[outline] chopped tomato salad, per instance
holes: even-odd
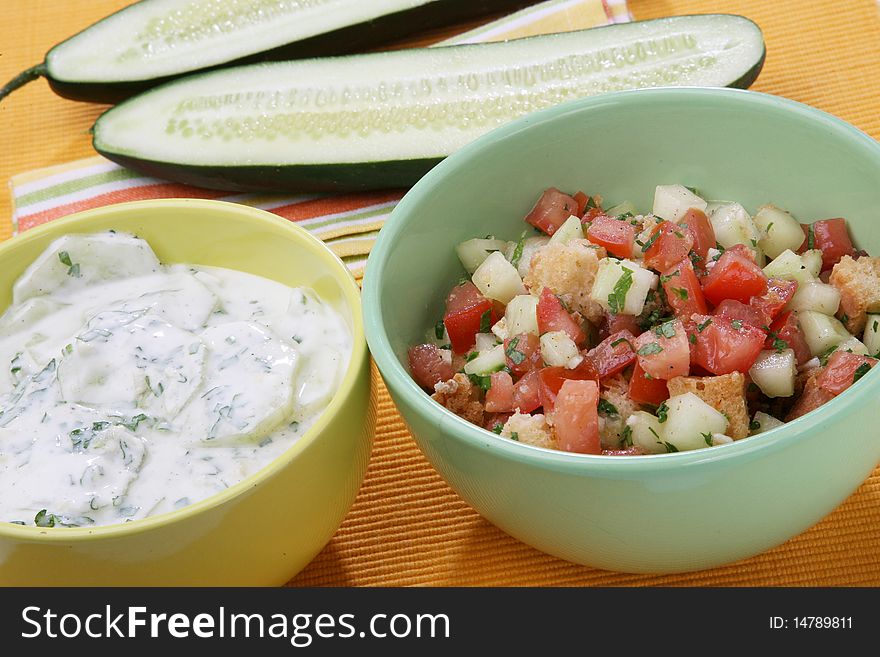
[[[467,274],[457,286],[437,292],[446,300],[438,321],[408,353],[412,376],[436,401],[471,422],[509,440],[562,451],[613,456],[656,454],[714,447],[746,438],[803,416],[845,392],[872,371],[880,356],[880,261],[855,248],[844,218],[828,218],[804,225],[783,209],[767,204],[750,213],[739,203],[709,201],[683,185],[658,185],[650,212],[640,212],[628,201],[609,207],[600,196],[580,191],[544,190],[531,209],[524,208],[525,232],[514,242],[490,236],[462,242],[456,250]]]

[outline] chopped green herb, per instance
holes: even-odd
[[[667,451],[667,453],[674,453],[679,451],[673,444],[664,441],[663,443]]]
[[[650,249],[650,248],[659,236],[661,231],[658,228],[642,246],[642,251],[645,252]]]
[[[470,362],[477,358],[479,356],[479,352],[475,351],[471,352],[469,352],[466,356],[466,362]]]
[[[833,345],[835,346],[830,347],[824,352],[818,356],[821,365],[826,365],[832,353],[834,353],[837,349],[837,345]]]
[[[643,375],[644,379],[647,380],[653,380],[654,378],[652,375],[646,372],[644,372]]]
[[[756,393],[760,391],[760,389],[754,382],[750,382],[748,385],[747,390],[752,393]]]
[[[724,253],[726,249],[719,243],[717,241],[715,247],[717,251],[718,251],[722,254]]]
[[[847,313],[843,313],[840,318],[840,321],[845,325],[849,323],[850,319],[850,318]]]
[[[773,339],[772,344],[773,348],[778,352],[782,352],[790,347],[789,343],[782,339],[777,337]]]
[[[666,422],[669,409],[665,401],[659,405],[657,409],[657,416],[660,423],[664,423]]]
[[[761,429],[761,423],[756,420],[752,420],[749,425],[749,430],[752,431],[757,431]]]
[[[662,352],[663,348],[656,342],[652,342],[640,348],[637,353],[641,356],[647,356],[657,354]]]
[[[674,320],[663,323],[656,327],[654,331],[656,335],[661,336],[668,338],[676,337]]]
[[[702,323],[697,326],[697,328],[699,332],[703,332],[712,322],[711,318],[709,318]]]
[[[491,376],[487,375],[469,374],[469,378],[473,385],[477,386],[485,393],[490,389],[491,385]]]
[[[609,345],[613,348],[623,343],[627,343],[630,347],[631,349],[635,350],[631,342],[626,338],[619,338],[619,339],[612,341],[611,345]]]
[[[68,267],[72,267],[72,262],[69,253],[66,251],[62,251],[57,254],[61,263]]]
[[[712,446],[713,443],[712,434],[711,432],[701,432],[701,434],[705,441],[707,445],[708,446]]]
[[[502,432],[503,428],[503,424],[499,422],[493,426],[492,431],[497,434],[500,435]]]
[[[682,300],[688,300],[689,296],[688,290],[684,288],[671,288]]]
[[[523,254],[524,248],[524,244],[526,237],[526,230],[522,234],[515,247],[511,259],[511,263],[514,267],[518,267],[520,263]]]
[[[442,339],[445,334],[445,325],[442,319],[435,324],[434,331],[435,336],[438,340]]]
[[[684,239],[684,234],[679,231],[674,231],[674,235],[679,238],[682,239]]]
[[[505,350],[505,355],[516,365],[521,364],[525,359],[524,353],[516,349],[519,341],[519,337],[514,337],[508,344]]]
[[[623,273],[616,283],[611,294],[608,297],[609,310],[614,314],[620,313],[625,307],[626,296],[633,283],[633,270],[626,267],[622,267]]]
[[[811,223],[808,227],[807,243],[807,247],[810,251],[815,248],[815,234],[814,227]]]
[[[742,320],[737,319],[733,319],[731,323],[732,327],[737,330],[741,330],[743,328],[743,324]]]
[[[77,278],[81,276],[79,263],[76,263],[70,267],[68,271],[68,275]]]
[[[596,202],[594,197],[588,197],[586,203],[585,210],[588,210],[598,208],[598,204]]]
[[[766,230],[768,235],[774,224],[774,222],[769,223]]]
[[[620,435],[621,445],[625,447],[633,445],[632,436],[632,428],[628,425],[624,427],[624,428]]]
[[[619,414],[617,407],[609,402],[603,398],[598,399],[598,412],[603,415],[610,416],[615,416]]]
[[[52,513],[48,513],[46,509],[42,509],[35,515],[34,524],[38,527],[54,527],[57,521],[60,525],[61,518]]]
[[[659,443],[660,441],[660,437],[658,433],[652,428],[654,427],[648,426],[649,430],[657,439]]]
[[[484,311],[480,318],[480,333],[486,333],[491,330],[491,309]]]
[[[880,326],[880,322],[877,321],[879,320],[874,320],[873,323],[872,328],[873,332],[878,332],[878,326]]]
[[[872,368],[869,362],[864,362],[857,367],[854,373],[853,378],[853,383],[857,382],[860,379]]]
[[[697,340],[696,335],[692,334],[691,334],[689,336],[689,342],[692,344],[696,344]]]
[[[757,240],[753,239],[751,239],[750,242],[753,248],[757,248]]]
[[[614,217],[615,219],[623,221],[634,217],[634,213],[628,211],[624,213]],[[636,226],[637,224],[639,222],[636,222]]]
[[[519,441],[519,437],[518,432],[511,432],[510,437],[510,439],[518,442]]]

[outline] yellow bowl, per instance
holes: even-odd
[[[352,331],[354,345],[349,368],[335,397],[316,423],[286,452],[261,471],[226,490],[197,503],[166,514],[122,524],[89,528],[35,528],[0,522],[0,585],[280,585],[301,570],[322,548],[338,528],[353,501],[363,479],[373,439],[377,402],[363,330],[358,287],[344,265],[317,239],[291,223],[263,211],[239,205],[212,201],[177,199],[120,204],[79,213],[32,230],[0,245],[0,311],[10,303],[13,282],[50,242],[64,234],[114,230],[134,233],[148,241],[162,262],[220,266],[255,274],[292,286],[307,285],[344,315]]]

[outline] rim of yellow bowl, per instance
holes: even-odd
[[[132,209],[176,210],[182,207],[201,209],[209,213],[232,215],[261,230],[268,230],[291,240],[293,246],[309,250],[320,258],[343,290],[345,303],[351,315],[352,351],[347,370],[335,395],[311,427],[284,452],[258,471],[226,489],[180,509],[128,522],[86,527],[36,527],[0,521],[0,538],[4,538],[51,543],[83,542],[138,534],[163,526],[183,522],[208,510],[220,506],[277,474],[318,438],[335,414],[343,410],[368,356],[361,310],[360,292],[356,282],[344,263],[320,240],[304,229],[267,211],[224,201],[178,198],[127,202],[79,212],[32,229],[0,244],[0,263],[7,252],[52,233],[63,234],[84,231],[93,219],[124,215]]]

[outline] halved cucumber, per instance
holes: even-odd
[[[531,3],[526,0],[237,0],[229,3],[216,0],[142,0],[107,17],[50,49],[43,63],[26,71],[0,90],[0,98],[28,81],[44,75],[57,94],[75,100],[114,102],[187,73],[234,64],[348,53],[426,29],[501,10],[515,9]]]
[[[675,17],[495,43],[432,48],[240,67],[188,77],[147,92],[106,112],[94,126],[94,148],[114,161],[149,174],[206,187],[236,190],[353,190],[410,186],[448,154],[493,128],[525,114],[572,99],[608,91],[639,87],[681,85],[746,87],[756,78],[765,57],[761,30],[750,20],[731,14]]]

